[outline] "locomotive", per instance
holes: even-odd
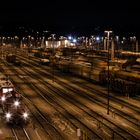
[[[21,100],[13,98],[14,97],[9,97],[11,98],[8,98],[4,105],[4,111],[5,117],[4,117],[6,122],[9,124],[27,124],[29,120],[29,115],[28,111],[29,112],[28,110]]]
[[[7,76],[6,76],[1,73],[0,74],[0,105],[2,109],[4,116],[4,121],[5,119],[6,123],[11,124],[27,124],[29,120],[29,115],[28,110],[24,104],[22,100],[21,94],[17,92],[14,86]]]

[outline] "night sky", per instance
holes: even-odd
[[[95,32],[101,32],[107,29],[112,29],[117,34],[130,34],[134,33],[139,34],[140,28],[140,11],[139,4],[134,1],[129,2],[121,0],[104,1],[86,0],[73,0],[63,1],[59,0],[53,1],[55,0],[47,1],[40,0],[36,1],[30,0],[21,0],[17,1],[13,0],[12,2],[5,2],[1,4],[0,12],[1,12],[0,18],[1,24],[0,22],[1,29],[4,26],[12,28],[14,26],[22,26],[27,25],[36,28],[47,28],[48,30],[52,30],[62,32],[77,32],[91,34]]]

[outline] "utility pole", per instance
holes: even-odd
[[[107,50],[106,45],[107,47],[106,42],[107,38],[105,36],[104,41],[104,46],[103,50]]]
[[[139,44],[138,46],[138,39],[136,42],[136,52],[139,52],[139,46],[138,48]]]
[[[3,45],[4,45],[3,41],[5,38],[6,37],[2,37],[2,41],[1,52],[1,57],[3,60]]]
[[[114,41],[112,38],[111,45],[111,60],[114,61],[114,50],[115,46]]]
[[[52,45],[53,49],[52,54],[53,52],[52,65],[52,73],[53,77],[52,81],[54,82],[54,63],[55,51],[54,41],[55,37],[54,38],[55,34],[51,34],[52,38]]]
[[[110,33],[112,33],[112,31],[105,31],[106,34],[107,32],[107,42],[108,56],[108,62],[107,60],[108,68],[108,92],[107,96],[108,94],[107,98],[108,96],[107,101],[107,113],[109,116],[109,105],[110,97],[109,92],[110,84],[109,71],[109,48],[110,44],[109,46],[110,42],[110,38],[108,37],[110,37]]]

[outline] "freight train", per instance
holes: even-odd
[[[0,73],[0,105],[2,109],[4,116],[4,121],[5,119],[6,123],[11,124],[20,124],[22,123],[27,124],[29,120],[29,115],[28,110],[24,104],[22,100],[22,98],[21,94],[17,92],[14,86],[7,76],[3,75],[5,74]]]
[[[7,62],[12,64],[16,66],[20,66],[21,64],[21,62],[17,59],[16,55],[12,54],[8,54],[7,56],[6,54],[6,60]]]
[[[45,59],[41,58],[40,60],[40,64],[45,65],[49,65],[50,64],[50,60],[49,59]]]
[[[137,73],[133,73],[129,71],[129,72],[124,69],[124,71],[122,68],[114,66],[110,64],[109,69],[109,76],[108,73],[108,67],[107,62],[100,60],[94,60],[94,62],[92,63],[81,61],[75,61],[72,63],[71,63],[68,61],[66,61],[66,62],[62,60],[63,61],[59,61],[58,68],[63,71],[66,72],[70,72],[81,77],[83,77],[90,80],[100,84],[102,85],[106,85],[106,87],[109,83],[110,90],[111,89],[117,93],[121,93],[121,95],[130,96],[134,96],[139,94],[140,88],[140,75]]]
[[[112,71],[114,70],[110,71],[109,72],[109,79],[108,76],[108,71],[106,70],[107,71],[103,71],[101,75],[101,79],[100,81],[102,82],[99,82],[105,85],[109,84],[109,85],[112,90],[122,94],[123,95],[130,97],[128,96],[134,96],[139,95],[140,87],[140,75],[137,73],[131,73],[124,70]]]

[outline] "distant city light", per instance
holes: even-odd
[[[48,46],[48,41],[45,41],[46,46]]]
[[[66,47],[67,43],[68,45],[68,40],[65,40],[64,42]]]
[[[75,39],[73,39],[73,42],[76,43],[78,41]]]
[[[70,36],[67,38],[70,40],[73,38]]]
[[[47,31],[43,31],[44,33],[48,33],[50,31],[45,30]]]
[[[61,43],[61,41],[58,41],[57,47],[60,47]]]
[[[96,41],[99,41],[100,39],[100,37],[96,37]]]
[[[116,36],[116,40],[118,41],[119,40],[119,36]]]
[[[126,37],[123,37],[123,40],[126,40]]]

